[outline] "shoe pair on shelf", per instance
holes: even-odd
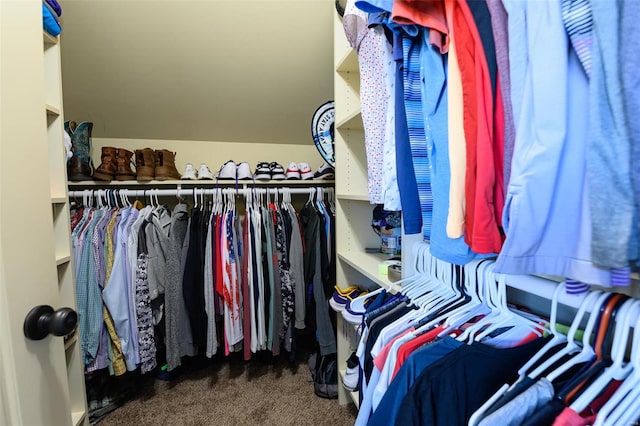
[[[242,162],[238,164],[231,160],[229,160],[222,165],[217,175],[217,179],[224,180],[252,180],[253,178],[250,168],[250,165],[246,162]]]
[[[203,162],[197,170],[195,168],[192,163],[186,163],[185,170],[181,177],[182,180],[210,180],[214,179],[214,176],[211,172],[207,165]]]
[[[253,175],[256,180],[284,180],[288,177],[286,177],[284,168],[279,163],[275,162],[268,163],[266,162],[260,162],[256,167],[254,175]]]
[[[291,162],[288,166],[286,173],[286,179],[293,180],[304,180],[313,179],[313,172],[308,163],[299,163]]]
[[[334,168],[325,163],[323,163],[315,173],[313,176],[316,179],[328,180],[332,180],[335,179],[335,172]]]
[[[366,290],[362,290],[354,286],[350,286],[343,289],[336,285],[335,290],[329,302],[330,306],[337,312],[342,313],[343,317],[351,323],[358,324],[361,322],[361,313],[352,311],[351,302],[355,299],[368,293]]]
[[[121,148],[109,147],[103,147],[101,151],[101,163],[98,168],[94,171],[93,176],[95,179],[109,182],[114,179],[119,181],[132,180],[137,179],[138,181],[167,180],[179,179],[180,175],[175,166],[175,153],[167,150],[155,150],[148,148],[141,149],[134,152]],[[136,173],[132,169],[132,159],[135,154],[135,161]]]

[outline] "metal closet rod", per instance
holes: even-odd
[[[303,194],[310,195],[322,191],[329,194],[334,188],[256,188],[242,187],[244,188],[194,188],[184,189],[180,188],[172,189],[146,189],[142,190],[120,189],[91,189],[68,191],[68,197],[73,198],[78,198],[90,192],[102,194],[106,194],[112,191],[117,194],[121,194],[128,197],[142,197],[151,195],[158,196],[176,196],[211,195],[220,191],[224,194],[236,194],[245,196],[249,193],[256,194],[264,194],[268,193],[274,195],[278,192],[280,194],[287,192],[291,194]]]

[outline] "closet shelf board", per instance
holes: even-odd
[[[77,412],[72,412],[72,425],[75,426],[81,425],[83,423],[86,416],[86,412],[84,411],[79,411]]]
[[[358,201],[369,201],[369,196],[366,194],[349,194],[339,193],[335,196],[339,199],[349,200]]]
[[[204,180],[168,180],[164,181],[139,182],[135,181],[114,181],[110,182],[92,181],[68,182],[69,188],[80,189],[83,187],[114,187],[147,188],[151,189],[155,188],[174,187],[178,185],[182,187],[235,187],[236,181],[226,181]],[[272,186],[291,187],[334,186],[334,180],[311,179],[309,180],[281,180],[255,181],[255,187],[268,187]],[[249,186],[254,186],[254,181],[238,181],[238,187]]]
[[[375,254],[360,252],[338,252],[339,259],[343,261],[368,278],[380,286],[386,289],[390,288],[392,284],[387,275],[379,274],[378,269],[379,264],[390,258],[390,256],[382,253],[373,253]]]
[[[62,256],[56,256],[56,265],[59,266],[67,263],[70,262],[71,259],[70,255],[66,255]]]
[[[60,116],[61,113],[59,108],[50,104],[45,104],[47,115],[54,116]]]
[[[65,204],[67,201],[67,197],[63,197],[53,196],[51,198],[51,204]]]
[[[58,43],[59,39],[59,37],[55,37],[49,34],[45,31],[43,29],[43,38],[44,44],[53,45]]]
[[[362,130],[363,126],[360,106],[358,109],[352,112],[342,119],[336,123],[336,127],[340,129],[355,129]]]
[[[359,72],[359,67],[358,58],[356,53],[353,49],[349,49],[342,58],[340,58],[336,64],[336,71],[340,73]]]
[[[77,341],[79,332],[77,331],[73,334],[74,335],[64,342],[65,350],[69,350]]]

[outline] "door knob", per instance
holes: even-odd
[[[72,308],[61,308],[55,311],[51,306],[45,305],[40,305],[33,308],[26,316],[23,327],[24,335],[31,340],[40,340],[45,338],[48,334],[52,334],[56,336],[63,336],[69,334],[75,330],[77,325],[77,314]]]

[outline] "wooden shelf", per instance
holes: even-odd
[[[359,66],[357,54],[354,50],[350,48],[344,56],[337,61],[336,66],[336,71],[339,73],[359,72]]]
[[[337,199],[349,200],[358,201],[365,201],[369,202],[370,200],[368,195],[366,194],[347,194],[339,193],[335,195]]]
[[[61,113],[59,108],[49,104],[46,104],[45,106],[47,114],[47,115],[52,116],[60,116]]]
[[[380,253],[374,253],[374,254],[359,252],[338,252],[338,258],[342,261],[346,263],[366,277],[373,281],[378,285],[386,289],[390,288],[392,284],[387,275],[381,274],[378,273],[378,266],[383,262],[393,256]]]
[[[84,421],[86,416],[86,412],[85,411],[82,411],[78,412],[72,412],[72,424],[73,426],[77,426],[81,425]]]
[[[64,204],[67,202],[67,198],[65,197],[52,196],[51,199],[51,204]]]
[[[70,349],[78,340],[79,330],[75,330],[77,331],[68,339],[64,342],[65,350],[65,351]]]
[[[361,114],[361,109],[359,108],[356,110],[349,114],[336,123],[336,127],[340,129],[355,129],[362,130],[363,126]]]
[[[63,255],[65,256],[56,257],[56,265],[59,266],[67,263],[70,262],[71,258],[70,255]]]
[[[147,187],[151,188],[164,187],[176,187],[177,185],[193,187],[214,187],[218,186],[225,187],[235,187],[236,182],[231,180],[220,180],[217,182],[214,180],[174,180],[160,181],[140,182],[131,180],[129,181],[114,181],[109,182],[99,181],[90,181],[68,182],[69,188],[96,187]],[[311,180],[281,180],[255,181],[255,186],[297,186],[302,187],[309,186],[334,186],[335,180],[309,179]],[[238,181],[238,187],[249,186],[254,186],[254,181]]]
[[[59,37],[55,37],[43,30],[43,36],[44,44],[47,45],[54,45],[58,43],[59,39]]]

